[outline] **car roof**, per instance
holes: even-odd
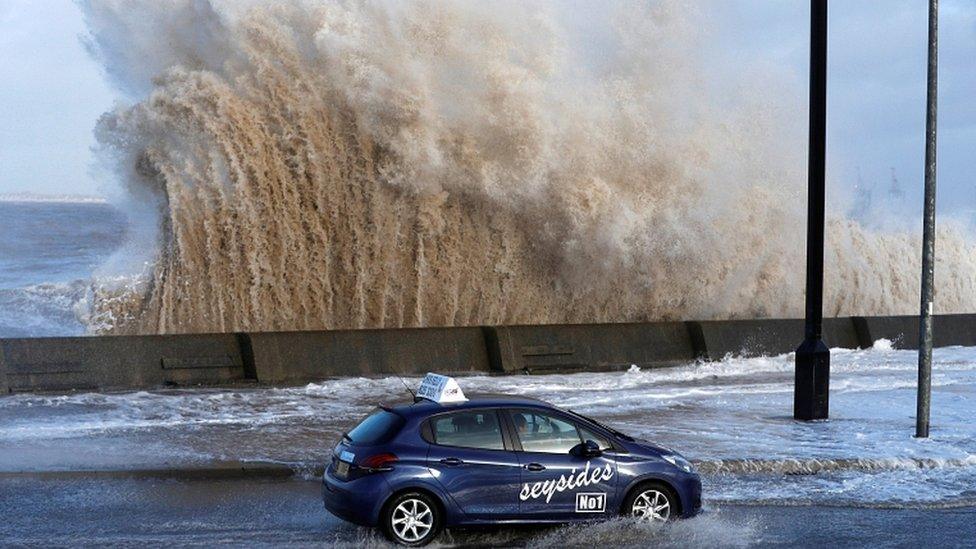
[[[448,403],[442,404],[425,399],[409,400],[398,400],[383,405],[384,408],[407,417],[424,415],[425,416],[444,411],[471,409],[490,407],[533,407],[551,409],[558,409],[557,407],[539,399],[518,395],[489,394],[483,393],[468,394],[468,401],[457,403]]]

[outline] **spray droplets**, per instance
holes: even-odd
[[[799,315],[802,305],[802,235],[804,140],[793,101],[732,83],[715,86],[700,44],[710,36],[700,17],[678,2],[581,8],[542,4],[446,2],[262,3],[186,0],[168,3],[83,2],[95,50],[121,89],[134,93],[135,103],[105,115],[97,130],[103,157],[113,163],[135,201],[152,204],[159,213],[159,233],[143,246],[156,251],[154,268],[136,295],[129,289],[101,291],[94,301],[93,321],[115,332],[175,332],[619,321]],[[911,312],[917,299],[917,245],[907,236],[870,233],[854,222],[836,218],[829,223],[825,314]],[[955,311],[976,307],[976,264],[968,241],[952,233],[939,246],[958,267],[940,269],[941,306]],[[751,90],[739,102],[731,89]]]

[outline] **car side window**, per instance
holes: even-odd
[[[479,449],[503,450],[504,446],[502,434],[497,414],[493,409],[485,411],[476,411],[458,412],[435,417],[432,421],[432,429],[435,443],[440,445]]]
[[[612,446],[606,438],[584,427],[580,427],[579,430],[583,441],[591,440],[597,443],[602,451],[612,449]]]
[[[581,442],[580,434],[574,424],[553,416],[530,411],[519,410],[511,412],[512,420],[524,451],[532,452],[565,454]]]

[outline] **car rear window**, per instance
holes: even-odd
[[[355,444],[368,445],[385,442],[394,436],[404,424],[404,420],[397,414],[381,409],[377,409],[345,435]]]
[[[449,446],[479,449],[502,450],[504,445],[497,414],[492,410],[479,412],[460,412],[436,417],[433,421],[433,429],[436,444]]]

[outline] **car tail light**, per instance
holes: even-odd
[[[372,470],[389,470],[393,464],[398,460],[397,456],[391,453],[384,453],[371,456],[365,459],[361,464],[361,468]]]

